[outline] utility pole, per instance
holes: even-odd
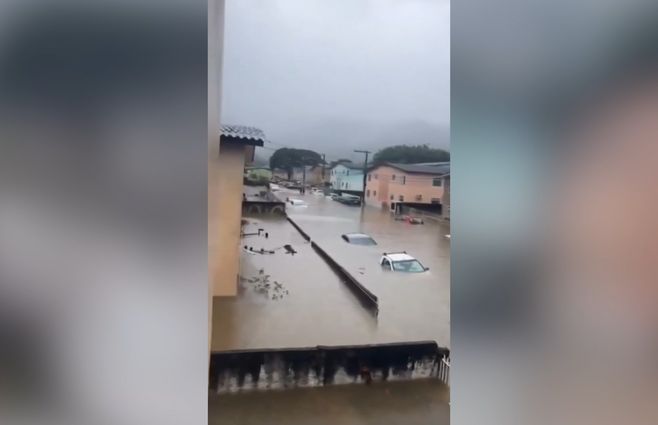
[[[362,198],[361,196],[362,201],[361,204],[362,208],[363,208],[365,204],[366,182],[367,173],[368,159],[368,155],[372,152],[365,150],[354,150],[354,152],[359,153],[364,153],[365,155],[365,159],[363,169],[363,179]]]
[[[325,163],[326,165],[325,158],[325,154],[322,154],[322,182],[324,186],[325,178]]]

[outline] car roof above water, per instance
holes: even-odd
[[[368,235],[363,233],[347,233],[343,236],[346,236],[350,238],[372,238]]]
[[[395,262],[397,261],[401,261],[416,260],[415,258],[405,253],[385,253],[384,256]]]

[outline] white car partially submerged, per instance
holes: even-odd
[[[288,202],[291,206],[298,207],[306,207],[309,205],[303,200],[294,198],[290,198],[289,197]]]
[[[430,269],[423,266],[418,260],[404,252],[392,252],[390,253],[383,253],[383,254],[380,260],[380,264],[384,270],[401,272],[418,273],[427,271]]]
[[[348,233],[341,235],[342,239],[349,243],[357,245],[377,245],[376,241],[373,238],[366,234],[360,233]]]

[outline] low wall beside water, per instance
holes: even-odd
[[[250,390],[266,390],[348,384],[367,384],[374,381],[403,380],[426,378],[436,378],[444,380],[444,360],[449,357],[449,349],[441,348],[433,341],[414,342],[352,346],[322,346],[302,348],[216,352],[211,353],[210,365],[209,388],[211,393],[226,393]]]
[[[285,203],[278,201],[256,201],[246,200],[242,202],[242,215],[256,215],[265,214],[281,216],[285,216]]]
[[[310,236],[292,219],[288,215],[287,219],[306,241],[310,241],[312,247],[329,266],[340,276],[342,280],[359,300],[364,307],[376,315],[378,314],[379,309],[377,296],[367,289],[355,278],[315,242],[311,241]]]
[[[350,289],[364,306],[366,308],[377,314],[379,308],[377,296],[367,289],[355,278],[319,246],[314,242],[310,242],[313,248],[330,266],[343,280],[348,285]]]

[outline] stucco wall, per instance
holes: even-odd
[[[209,174],[214,187],[209,184],[209,270],[213,291],[213,296],[233,296],[237,294],[237,282],[239,270],[239,249],[243,186],[242,179],[244,164],[244,146],[221,146],[219,158],[209,170]]]
[[[432,186],[432,177],[423,176],[422,181],[418,180],[420,176],[414,175],[413,178],[415,182],[410,184],[409,180],[404,184],[393,182],[389,183],[389,199],[392,194],[395,202],[431,203],[431,199],[440,200],[443,193],[443,187]],[[401,195],[405,198],[401,202],[399,196]],[[422,196],[420,200],[415,199],[418,195]]]
[[[225,0],[209,0],[208,7],[208,134],[208,218],[213,216],[209,213],[217,208],[218,195],[219,145],[220,126],[221,118],[222,76],[224,29]],[[209,246],[208,269],[208,343],[209,351],[212,332],[212,295],[214,294],[213,273],[215,266],[213,259],[215,254],[210,251],[211,245],[216,245],[216,219],[212,225],[209,218],[208,227],[208,242]]]
[[[436,176],[424,174],[416,174],[406,173],[398,169],[386,166],[382,166],[372,170],[369,172],[370,178],[366,183],[366,204],[379,207],[384,203],[389,206],[391,202],[400,202],[399,197],[401,194],[404,198],[403,202],[424,203],[431,203],[432,198],[439,199],[443,196],[443,186],[433,186],[432,181]],[[416,195],[422,195],[421,201],[416,199]],[[390,199],[390,195],[394,195],[394,200]],[[368,197],[368,189],[371,193]],[[374,196],[375,191],[378,193]]]

